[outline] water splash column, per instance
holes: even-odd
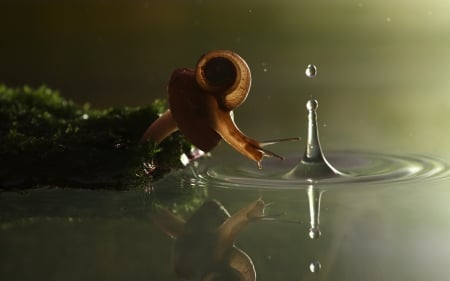
[[[317,122],[317,115],[318,101],[315,99],[309,99],[306,104],[306,108],[308,112],[307,141],[304,154],[299,163],[290,171],[284,176],[287,178],[302,178],[311,182],[318,179],[334,177],[338,175],[345,175],[329,164],[324,155],[320,143]]]

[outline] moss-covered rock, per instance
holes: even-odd
[[[174,134],[158,146],[151,142],[140,144],[138,141],[149,124],[154,121],[165,108],[165,101],[157,100],[151,105],[137,108],[121,107],[100,110],[92,109],[87,105],[78,105],[62,97],[59,93],[44,86],[36,89],[25,87],[13,89],[0,84],[0,168],[0,189],[23,189],[46,185],[53,185],[62,187],[124,189],[141,187],[173,168],[180,167],[180,155],[189,151],[190,146],[178,133]]]

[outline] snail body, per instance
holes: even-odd
[[[247,98],[251,85],[251,74],[247,63],[236,53],[226,50],[216,50],[203,55],[198,61],[195,69],[181,68],[174,71],[169,81],[168,90],[169,109],[146,130],[141,141],[150,139],[158,143],[178,129],[193,145],[206,152],[212,150],[222,139],[243,155],[257,162],[260,168],[263,157],[268,156],[282,157],[261,147],[266,145],[247,136],[239,130],[234,121],[232,111],[242,104]]]
[[[170,236],[176,239],[174,250],[174,268],[177,275],[182,278],[206,281],[221,280],[252,281],[256,280],[256,272],[251,258],[243,251],[234,245],[235,240],[240,231],[251,222],[264,217],[264,202],[259,199],[231,216],[221,204],[214,200],[206,201],[192,216],[189,220],[185,222],[164,209],[154,216],[154,221]]]

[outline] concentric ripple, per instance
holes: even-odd
[[[449,180],[450,172],[448,164],[442,160],[430,156],[420,155],[396,155],[367,152],[347,151],[339,151],[327,153],[327,161],[344,174],[321,178],[312,178],[290,175],[289,172],[301,161],[301,156],[293,156],[281,161],[274,159],[266,159],[263,170],[258,170],[253,163],[245,163],[236,165],[236,162],[230,163],[221,162],[216,164],[210,163],[201,167],[195,177],[200,184],[204,184],[227,188],[254,188],[277,189],[302,189],[308,186],[320,184],[321,188],[362,183],[378,184],[395,183],[401,183],[415,181],[423,182]]]
[[[434,157],[423,155],[399,155],[370,152],[344,151],[328,152],[325,157],[320,144],[317,120],[318,101],[311,98],[305,103],[308,114],[308,125],[305,149],[303,155],[293,156],[281,161],[270,159],[265,160],[264,169],[260,170],[246,161],[244,164],[230,158],[231,162],[210,163],[196,169],[191,177],[197,184],[229,188],[288,189],[303,189],[310,186],[320,185],[322,190],[336,186],[343,185],[349,187],[360,186],[364,184],[388,184],[411,182],[425,182],[445,180],[449,180],[450,169],[448,163]]]

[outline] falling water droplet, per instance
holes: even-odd
[[[317,70],[316,66],[312,64],[308,64],[307,69],[306,67],[305,73],[308,78],[314,78],[317,74]]]
[[[312,273],[314,273],[318,272],[321,268],[321,263],[318,261],[314,261],[310,263],[309,268]]]

